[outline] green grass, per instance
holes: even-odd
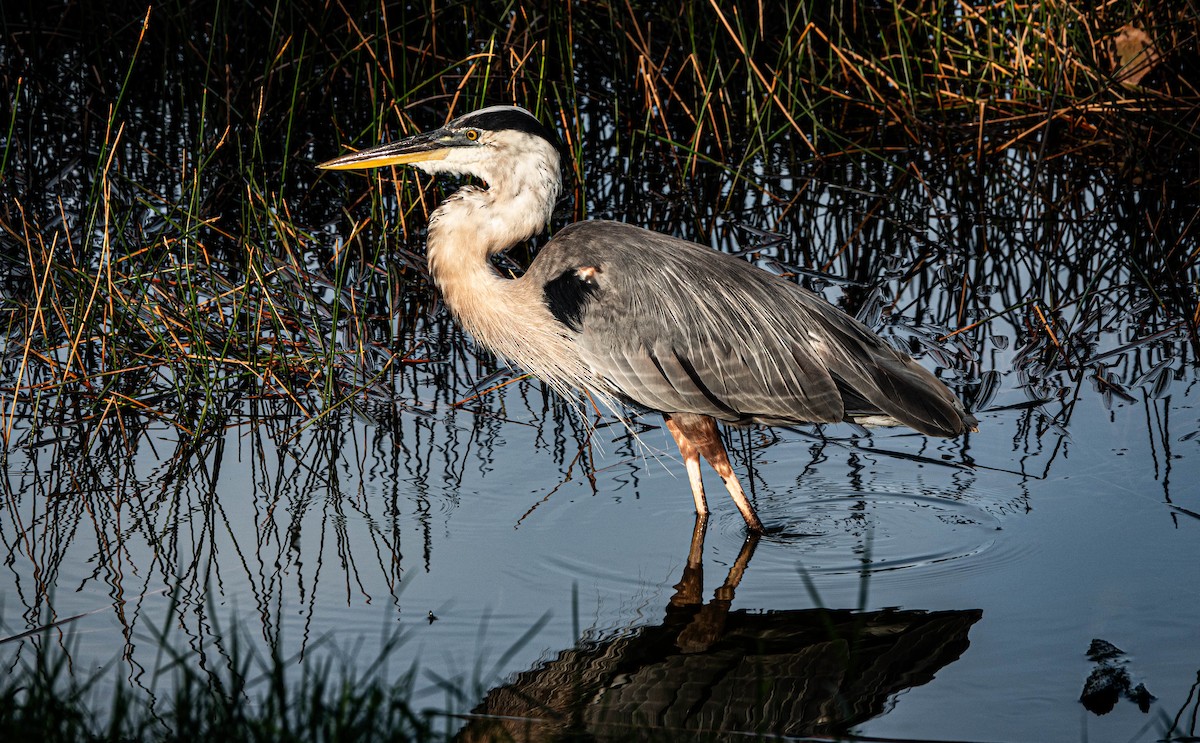
[[[390,676],[387,669],[404,639],[399,634],[390,638],[375,661],[359,669],[329,660],[300,664],[281,655],[276,644],[270,647],[268,657],[259,657],[238,630],[223,633],[224,650],[216,668],[202,668],[175,653],[166,628],[152,641],[161,648],[158,668],[148,669],[134,681],[103,669],[83,678],[71,665],[71,648],[59,646],[54,630],[21,641],[34,645],[0,683],[0,738],[12,741],[270,741],[434,741],[448,740],[454,722],[431,711],[416,711],[410,704],[416,668]]]

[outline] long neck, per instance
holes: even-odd
[[[542,288],[520,279],[511,280],[501,276],[490,263],[490,257],[541,231],[547,220],[558,187],[541,191],[527,187],[514,191],[494,186],[490,191],[466,186],[447,199],[430,218],[427,253],[431,274],[451,312],[476,340],[497,354],[524,367],[567,395],[573,387],[586,386],[589,377],[567,328],[553,318],[545,304]]]
[[[446,199],[431,216],[428,233],[427,254],[431,275],[442,292],[448,308],[476,335],[480,325],[490,325],[487,316],[503,312],[512,301],[508,296],[516,286],[496,272],[490,261],[491,256],[508,249],[541,231],[548,217],[544,201],[530,191],[514,195],[467,186]]]

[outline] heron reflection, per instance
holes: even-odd
[[[576,646],[488,693],[460,735],[461,740],[539,741],[602,738],[635,729],[654,728],[665,739],[690,733],[752,733],[797,736],[836,735],[883,712],[894,694],[926,683],[967,650],[969,629],[983,614],[978,610],[928,612],[892,609],[871,612],[825,609],[754,612],[731,607],[760,537],[752,532],[710,600],[704,601],[703,545],[706,520],[697,519],[685,568],[659,624],[621,631],[597,640],[580,640]]]

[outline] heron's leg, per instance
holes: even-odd
[[[746,496],[735,474],[720,436],[716,421],[710,416],[694,414],[674,414],[667,420],[670,429],[672,421],[681,433],[676,436],[677,442],[682,437],[687,439],[690,443],[709,463],[721,478],[751,531],[762,533],[764,529],[752,505]],[[697,472],[696,479],[700,478]]]
[[[700,470],[700,457],[699,450],[692,443],[672,417],[668,415],[664,415],[666,425],[673,437],[683,457],[694,499],[697,516],[705,519],[709,513]]]

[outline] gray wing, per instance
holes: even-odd
[[[562,230],[545,246],[526,277],[545,286],[551,310],[577,332],[580,353],[604,389],[637,404],[660,411],[699,413],[732,422],[838,422],[852,415],[881,413],[922,432],[937,435],[956,435],[975,422],[938,379],[850,317],[810,292],[739,260],[699,245],[617,222],[583,222]],[[556,307],[553,287],[585,275],[587,291],[570,294],[569,314]]]

